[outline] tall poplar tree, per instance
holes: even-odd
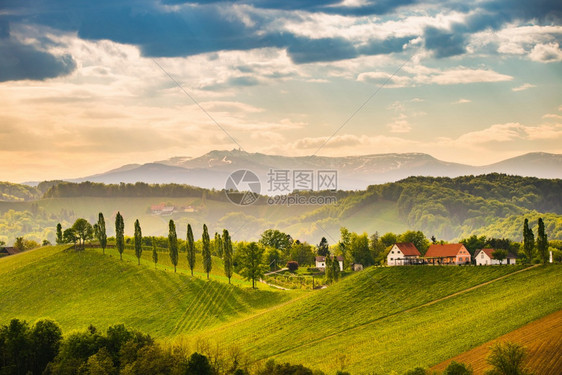
[[[233,252],[231,239],[228,230],[224,229],[222,238],[223,244],[223,259],[224,265],[225,275],[229,280],[229,285],[231,282],[231,278],[233,274]]]
[[[139,220],[137,219],[134,224],[134,240],[135,254],[138,260],[138,265],[140,265],[140,261],[142,253],[142,233],[140,225]]]
[[[188,224],[187,227],[187,238],[186,245],[187,259],[191,274],[193,277],[193,271],[196,262],[195,247],[194,239],[192,229],[190,224]]]
[[[104,218],[103,213],[100,212],[98,216],[98,221],[95,226],[95,235],[99,242],[100,246],[102,249],[103,254],[105,254],[105,249],[107,245],[107,240],[106,227]]]
[[[538,218],[538,227],[537,238],[536,243],[539,254],[544,265],[548,262],[548,241],[543,220],[542,218]]]
[[[122,260],[122,254],[124,250],[124,221],[122,215],[118,212],[115,219],[116,245],[117,249],[120,255],[120,259]]]
[[[529,228],[528,219],[525,218],[524,224],[523,235],[523,249],[527,259],[527,263],[528,263],[532,262],[534,250],[535,243],[534,236],[532,229]]]
[[[224,249],[223,248],[223,243],[221,237],[221,236],[219,233],[215,232],[214,244],[215,248],[215,252],[218,257],[222,258]]]
[[[168,245],[171,262],[174,266],[174,272],[176,272],[176,268],[178,263],[178,247],[176,229],[175,224],[173,220],[169,220],[169,224]]]
[[[203,266],[204,270],[207,274],[207,279],[209,279],[209,274],[212,268],[212,260],[210,248],[210,238],[208,233],[208,229],[205,223],[203,226],[202,244],[202,248]]]
[[[337,282],[339,280],[340,274],[340,265],[336,255],[334,256],[332,260],[331,267],[332,265],[332,275],[333,281]]]
[[[152,237],[152,259],[154,263],[156,270],[156,266],[158,261],[158,254],[156,245],[156,241],[154,237]]]
[[[64,243],[63,235],[62,230],[62,225],[59,223],[58,222],[56,229],[56,242],[57,244],[61,244]]]

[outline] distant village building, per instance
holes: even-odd
[[[431,264],[469,264],[471,261],[471,256],[470,254],[463,244],[457,243],[459,244],[431,244],[425,255],[425,259],[426,263]]]
[[[413,243],[395,243],[392,247],[387,256],[387,266],[397,266],[414,264],[416,261],[413,259],[418,259],[421,255],[419,251]]]
[[[352,266],[352,268],[354,272],[361,271],[365,268],[364,267],[362,264],[354,263]]]
[[[322,256],[318,256],[315,258],[316,262],[316,268],[318,268],[320,270],[325,270],[326,266],[326,257]],[[338,262],[340,267],[340,271],[343,271],[343,264],[344,258],[340,256],[337,256],[336,258]],[[331,255],[332,259],[334,259],[333,255],[332,257]]]
[[[480,249],[482,250],[477,250],[474,256],[477,265],[488,265],[511,264],[516,264],[516,256],[510,253],[509,252],[507,256],[500,264],[500,260],[494,259],[493,255],[494,249]]]
[[[0,247],[0,257],[2,257],[16,254],[20,253],[20,251],[14,247]]]

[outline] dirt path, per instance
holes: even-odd
[[[520,328],[454,357],[431,368],[431,370],[438,371],[443,371],[448,365],[452,361],[460,362],[470,364],[473,368],[475,375],[483,374],[489,366],[486,362],[486,358],[489,352],[489,347],[494,343],[498,341],[509,341],[517,343],[527,348],[528,352],[528,361],[526,364],[535,374],[548,375],[555,375],[562,374],[562,330],[562,309],[554,313],[526,325]]]

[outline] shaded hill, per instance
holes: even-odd
[[[0,259],[0,277],[4,283],[0,293],[0,322],[5,323],[15,317],[31,321],[45,316],[57,321],[65,331],[80,329],[91,324],[103,329],[110,325],[121,323],[139,329],[157,337],[167,337],[179,333],[200,330],[238,318],[289,300],[291,295],[272,290],[251,290],[246,283],[239,284],[242,288],[222,282],[217,277],[208,282],[202,278],[192,278],[185,273],[176,274],[160,265],[156,271],[148,259],[145,265],[137,266],[132,254],[120,261],[117,256],[103,255],[99,252],[91,250],[81,251],[65,250],[68,246],[47,247]]]

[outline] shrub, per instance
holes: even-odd
[[[299,267],[298,262],[294,261],[289,261],[286,266],[290,272],[294,272],[298,270]]]
[[[472,375],[473,373],[472,367],[463,363],[459,363],[454,361],[452,361],[443,372],[443,375]]]

